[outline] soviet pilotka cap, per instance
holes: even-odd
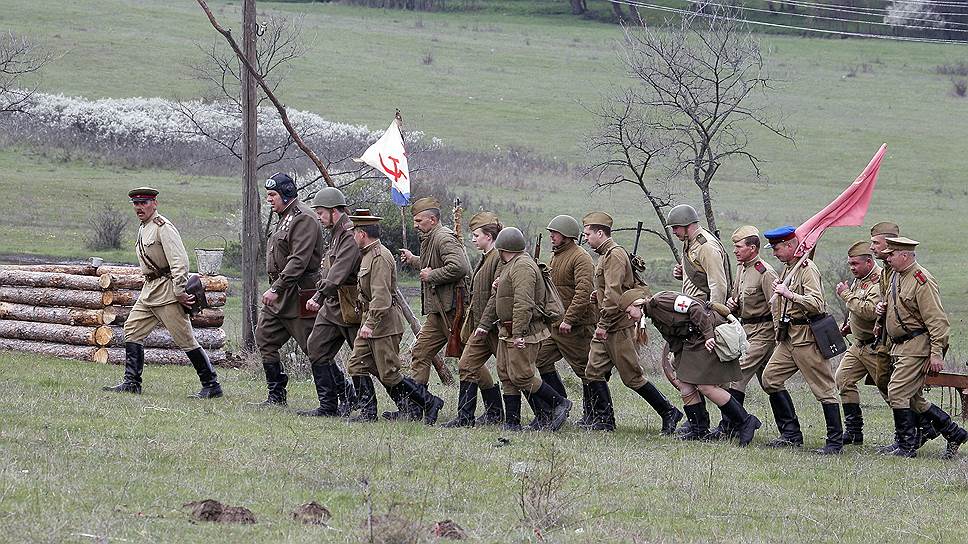
[[[874,256],[870,248],[870,243],[866,241],[858,241],[853,244],[849,248],[847,253],[848,257],[870,256],[870,257]]]
[[[140,187],[131,190],[127,193],[132,203],[142,203],[155,200],[160,191],[150,187]]]
[[[613,219],[609,214],[599,211],[591,212],[585,215],[582,219],[583,225],[600,225],[611,228],[613,224]]]
[[[886,222],[879,222],[872,226],[871,231],[871,236],[885,235],[889,237],[896,237],[900,235],[898,225],[894,223],[884,221]]]
[[[731,239],[733,243],[737,243],[749,237],[754,236],[758,236],[761,234],[755,226],[748,225],[740,227],[733,232]]]
[[[432,209],[440,210],[441,206],[439,201],[433,197],[424,197],[417,200],[412,204],[411,209],[412,215],[415,216],[424,211]]]
[[[497,215],[492,212],[483,211],[477,213],[471,217],[469,224],[469,228],[472,232],[477,229],[490,224],[496,225],[500,223]]]

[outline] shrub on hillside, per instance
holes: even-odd
[[[124,231],[130,222],[130,217],[110,204],[107,204],[88,219],[90,230],[86,236],[86,245],[89,249],[98,250],[120,249]]]

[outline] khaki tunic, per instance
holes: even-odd
[[[860,403],[859,391],[856,385],[859,380],[869,376],[885,395],[890,374],[890,358],[887,347],[880,345],[876,346],[873,328],[877,320],[875,309],[880,299],[879,281],[881,273],[881,268],[875,265],[866,277],[852,282],[851,286],[839,295],[848,307],[848,324],[854,340],[841,360],[834,377],[843,403]]]
[[[704,303],[682,294],[670,291],[663,291],[655,295],[645,304],[644,309],[656,328],[667,342],[674,357],[677,376],[683,382],[695,385],[715,385],[740,379],[742,375],[738,360],[722,363],[716,353],[708,351],[705,346],[706,340],[715,338],[715,327],[726,322],[720,315],[707,309]]]
[[[320,275],[316,288],[317,292],[313,298],[321,306],[316,320],[317,324],[326,323],[344,327],[360,323],[360,316],[356,313],[357,293],[357,272],[361,265],[361,252],[353,236],[353,224],[346,215],[342,215],[331,229],[331,238],[330,243],[322,259]]]
[[[703,228],[699,228],[694,238],[685,242],[683,250],[684,255],[683,268],[682,293],[699,300],[724,304],[730,287],[727,275],[729,263],[725,248],[716,237]]]
[[[886,332],[892,339],[891,356],[894,363],[894,369],[888,387],[888,401],[893,408],[911,408],[919,412],[927,410],[931,405],[918,395],[923,387],[930,356],[943,357],[948,347],[950,328],[948,317],[943,307],[937,282],[928,271],[915,262],[905,271],[893,271],[886,301]],[[900,342],[901,337],[922,331],[919,335],[906,341]]]
[[[540,343],[549,337],[549,331],[537,307],[546,302],[547,295],[539,267],[529,255],[521,253],[515,256],[503,266],[493,304],[488,304],[484,321],[496,320],[500,323],[497,366],[499,377],[512,390],[534,392],[543,384],[535,365],[535,359]],[[523,337],[526,348],[513,348],[513,340]],[[506,386],[505,394],[509,393]]]
[[[762,378],[764,391],[774,393],[785,389],[785,382],[799,371],[818,401],[822,403],[837,403],[837,398],[831,363],[823,358],[819,351],[812,331],[806,322],[808,317],[824,313],[826,309],[819,270],[811,259],[795,260],[786,266],[780,279],[791,277],[787,287],[794,293],[793,301],[779,296],[773,305],[773,316],[777,319],[786,316],[804,324],[789,324],[787,339],[778,342],[771,358],[764,369]]]
[[[557,361],[564,358],[578,377],[583,378],[597,315],[597,305],[590,302],[590,296],[594,289],[595,268],[590,255],[573,241],[567,238],[561,247],[555,248],[549,265],[552,282],[555,286],[565,306],[563,317],[560,321],[549,325],[551,337],[542,343],[537,358],[537,366],[540,374],[553,372]],[[567,335],[561,334],[558,327],[562,321],[572,326],[571,333]]]
[[[734,313],[742,323],[750,345],[746,353],[740,360],[742,378],[730,386],[735,389],[745,390],[745,386],[753,376],[761,372],[772,355],[776,342],[773,318],[769,301],[773,294],[772,282],[778,278],[774,268],[758,256],[752,260],[739,265],[730,296],[738,303]]]
[[[183,306],[175,298],[184,294],[189,270],[189,259],[180,235],[174,225],[156,212],[140,226],[135,249],[143,275],[169,271],[156,279],[145,281],[140,294],[124,324],[124,341],[141,344],[154,327],[160,323],[168,329],[179,348],[185,351],[190,351],[200,347],[194,336],[190,319]]]
[[[393,255],[381,242],[375,242],[363,250],[358,274],[359,304],[362,314],[362,325],[372,330],[371,338],[365,339],[357,336],[354,342],[352,355],[348,364],[348,374],[358,376],[368,374],[376,375],[383,384],[390,387],[403,380],[400,374],[399,347],[404,331],[403,316],[400,309],[393,302],[393,297],[397,287],[397,275]]]
[[[461,335],[465,345],[458,363],[460,380],[477,384],[482,389],[489,389],[494,386],[493,378],[485,366],[490,356],[496,356],[498,343],[496,329],[490,330],[487,335],[480,337],[473,334],[480,322],[492,294],[492,285],[503,264],[496,249],[492,249],[483,254],[473,274],[470,302]],[[490,326],[483,327],[486,331]]]

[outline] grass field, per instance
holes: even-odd
[[[143,397],[101,393],[99,386],[116,382],[120,368],[3,354],[0,358],[3,423],[0,436],[0,541],[16,542],[156,542],[357,542],[369,539],[366,518],[373,511],[376,542],[412,542],[393,538],[394,528],[453,519],[479,542],[955,542],[968,530],[960,505],[968,498],[968,463],[938,461],[939,443],[931,443],[916,460],[879,457],[871,449],[890,439],[889,410],[868,388],[863,391],[869,444],[834,458],[821,458],[806,451],[775,451],[761,447],[775,432],[768,423],[749,450],[723,444],[681,442],[659,436],[655,415],[616,382],[613,387],[620,430],[613,434],[586,433],[569,429],[557,434],[502,434],[497,429],[451,430],[385,422],[363,426],[294,417],[288,410],[256,409],[245,404],[264,397],[263,379],[249,370],[220,370],[228,397],[212,402],[194,402],[183,398],[198,385],[190,368],[148,367]],[[182,504],[208,498],[253,510],[256,525],[221,525],[190,522]],[[541,499],[562,516],[561,527],[543,528],[539,536],[520,510],[521,489],[547,481],[550,474],[556,482],[524,502],[531,508]],[[823,433],[819,408],[802,385],[794,389],[808,448],[820,447]],[[333,512],[330,528],[304,527],[291,520],[290,513],[300,504],[315,500]],[[313,403],[309,382],[290,384],[292,409]],[[765,394],[751,388],[750,410],[768,420]],[[455,391],[438,387],[449,401],[443,416],[451,416]],[[406,521],[381,521],[389,511]],[[569,376],[569,392],[574,398],[578,384]],[[389,404],[381,391],[381,408]]]

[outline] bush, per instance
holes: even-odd
[[[968,90],[968,80],[962,79],[957,79],[953,78],[952,81],[953,91],[955,95],[961,97],[965,97]]]
[[[86,245],[89,249],[102,250],[117,249],[121,248],[122,236],[130,221],[129,215],[108,204],[103,207],[99,212],[95,212],[88,220],[91,229],[86,238]]]

